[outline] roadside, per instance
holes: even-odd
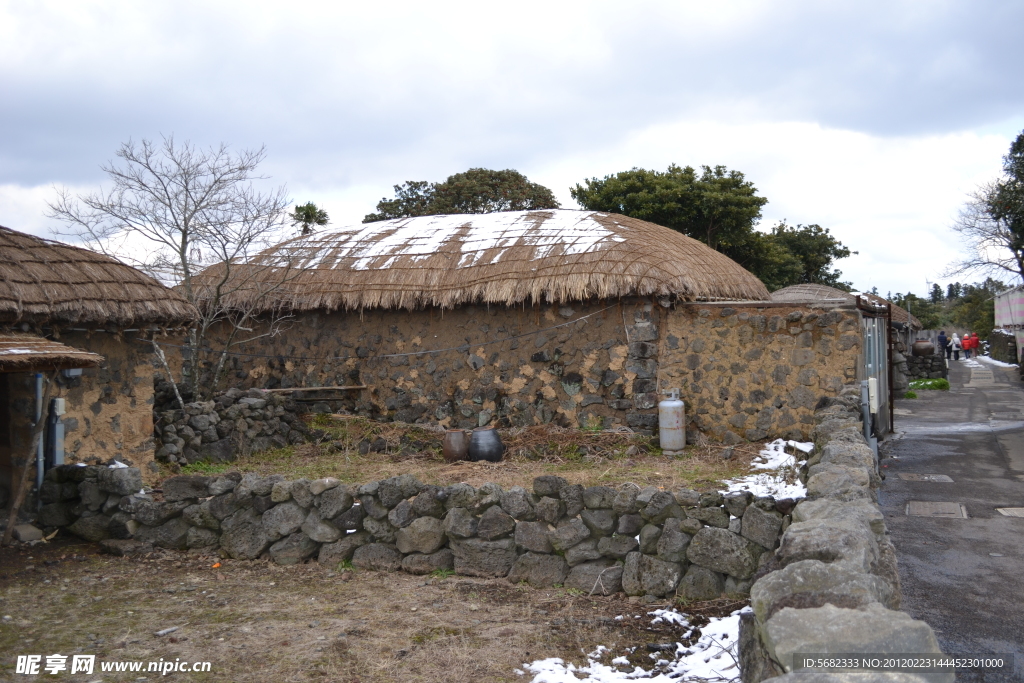
[[[932,626],[945,652],[955,654],[1014,653],[1017,671],[1012,675],[974,673],[958,676],[959,681],[995,682],[1024,680],[1024,544],[1024,518],[1006,517],[995,508],[1024,508],[1024,389],[1014,368],[1003,368],[986,362],[950,362],[950,391],[918,391],[919,398],[896,400],[896,437],[884,443],[882,467],[887,477],[878,495],[898,557],[904,611]],[[966,510],[966,518],[959,518],[959,510]],[[908,511],[932,516],[909,515]],[[937,478],[916,475],[944,475]]]

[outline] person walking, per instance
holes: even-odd
[[[964,352],[964,356],[965,360],[971,358],[972,342],[971,333],[967,332],[961,340],[961,344]]]
[[[962,346],[960,338],[954,332],[950,346],[951,345],[954,360],[959,361],[960,359],[960,351],[962,350]]]
[[[979,349],[980,347],[980,340],[976,332],[972,334],[972,338],[971,347],[976,358],[980,353]]]
[[[939,346],[940,352],[947,360],[950,359],[951,351],[949,340],[946,335],[944,330],[939,333],[937,338],[937,342]]]

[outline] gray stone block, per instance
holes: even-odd
[[[492,577],[502,577],[508,574],[516,558],[515,543],[513,539],[507,538],[494,541],[485,541],[480,539],[452,540],[450,544],[455,556],[455,571],[460,574],[473,576]]]
[[[534,507],[536,516],[539,520],[552,524],[556,524],[564,515],[565,511],[565,505],[560,499],[549,497],[542,497]]]
[[[660,539],[662,532],[662,528],[653,524],[648,524],[642,527],[639,536],[639,551],[645,554],[657,554],[657,545]]]
[[[776,555],[783,566],[802,560],[816,560],[828,563],[839,563],[857,572],[870,573],[872,566],[879,558],[879,549],[875,536],[865,524],[857,519],[817,519],[791,524],[786,531]]]
[[[594,486],[584,489],[583,494],[584,505],[592,510],[601,509],[612,509],[617,493],[615,490],[604,486]]]
[[[682,531],[678,519],[667,519],[664,524],[661,535],[656,546],[656,553],[659,559],[669,562],[681,563],[687,561],[687,549],[691,541],[692,536]]]
[[[539,497],[558,497],[560,489],[569,484],[564,478],[552,475],[544,475],[534,479],[533,484],[534,494]]]
[[[404,554],[414,553],[431,554],[439,550],[447,541],[441,520],[433,517],[419,517],[408,526],[397,530],[395,534],[395,539],[398,550]]]
[[[412,505],[409,501],[403,499],[389,512],[387,517],[389,522],[397,528],[402,528],[407,526],[413,522],[417,517]]]
[[[189,549],[204,548],[212,548],[219,545],[220,535],[215,531],[210,529],[198,527],[190,527],[186,536],[186,544]]]
[[[197,475],[181,475],[168,478],[163,481],[161,486],[163,493],[164,500],[168,502],[181,501],[191,499],[206,498],[209,494],[209,485],[214,480],[210,477]]]
[[[515,529],[517,524],[515,519],[498,506],[490,507],[480,516],[477,527],[477,536],[485,540],[494,540],[512,534]]]
[[[310,539],[318,543],[333,543],[340,539],[342,535],[342,531],[329,522],[321,519],[321,514],[318,509],[312,508],[301,526],[302,532],[306,534]]]
[[[454,564],[454,554],[450,548],[445,548],[429,554],[413,553],[403,558],[402,563],[402,569],[408,573],[421,575],[430,573],[441,570],[453,570]]]
[[[187,549],[187,535],[191,528],[182,518],[178,517],[152,528],[141,524],[133,535],[138,540],[159,547],[181,550]]]
[[[644,525],[644,521],[641,515],[633,513],[634,514],[622,514],[619,518],[615,533],[623,535],[637,536]]]
[[[520,521],[533,521],[536,517],[529,491],[520,486],[513,486],[507,491],[503,492],[500,498],[500,504],[502,509],[513,518]]]
[[[556,555],[531,553],[527,552],[516,559],[509,573],[508,578],[510,582],[517,583],[524,581],[536,588],[548,588],[564,582],[569,572],[569,567],[564,558]]]
[[[67,530],[80,538],[92,542],[97,542],[109,538],[111,535],[108,528],[111,518],[104,515],[95,515],[87,517],[81,517],[67,527]]]
[[[476,517],[465,508],[457,507],[449,510],[444,520],[444,528],[448,537],[456,539],[465,539],[470,538],[476,535],[478,521]]]
[[[617,520],[614,512],[610,509],[585,509],[580,513],[580,518],[590,531],[593,537],[609,536],[614,532]]]
[[[559,525],[554,532],[551,532],[549,537],[555,550],[561,551],[565,551],[584,540],[590,536],[590,530],[582,520],[578,519],[573,519]]]
[[[687,557],[690,562],[717,572],[734,576],[741,579],[749,579],[753,574],[762,551],[760,547],[743,538],[724,529],[713,527],[705,527],[694,536],[687,550]]]
[[[323,544],[319,549],[318,559],[320,563],[332,566],[345,561],[350,561],[356,549],[371,542],[372,538],[369,533],[361,531],[348,534],[336,542]]]
[[[579,564],[570,570],[564,582],[565,587],[582,591],[588,595],[611,595],[622,590],[622,581],[623,567],[611,560],[603,559]]]
[[[594,560],[601,559],[602,554],[598,548],[598,539],[589,538],[573,546],[565,552],[565,559],[570,567],[586,562]]]
[[[351,508],[354,502],[354,499],[348,487],[344,486],[336,486],[328,489],[319,495],[317,503],[322,519],[331,519],[345,512]]]
[[[660,524],[670,517],[679,518],[684,518],[686,515],[677,502],[673,494],[663,491],[658,491],[651,496],[650,500],[641,512],[642,516],[652,524]]]
[[[691,565],[677,587],[676,595],[685,600],[692,601],[710,600],[720,598],[725,589],[725,579],[723,575],[709,569],[695,565]]]
[[[661,597],[671,594],[676,588],[683,573],[683,564],[663,561],[651,556],[638,553],[629,553],[626,557],[622,577],[622,588],[629,595],[652,595]]]
[[[124,496],[140,491],[143,487],[141,472],[138,468],[130,467],[120,468],[100,467],[97,472],[97,482],[101,489],[109,493],[114,493]]]
[[[635,536],[629,535],[624,536],[618,535],[610,537],[604,537],[599,540],[597,544],[597,549],[601,556],[616,559],[624,559],[629,553],[637,550],[639,546]]]
[[[401,554],[394,546],[381,543],[370,543],[359,547],[354,551],[351,562],[355,567],[380,571],[397,571],[401,569],[403,559]]]
[[[306,520],[307,512],[294,501],[290,500],[277,505],[263,513],[262,518],[264,528],[269,538],[273,541],[292,534],[298,531]]]
[[[394,544],[397,530],[387,519],[375,519],[371,517],[363,519],[363,529],[371,534],[378,543]]]
[[[740,535],[772,551],[778,545],[783,519],[783,515],[775,511],[767,512],[756,506],[752,505],[746,509],[742,519]]]
[[[584,486],[576,484],[564,486],[559,490],[559,498],[565,503],[566,509],[564,514],[568,517],[574,517],[580,513],[584,507],[583,498]]]
[[[634,484],[628,483],[622,486],[616,494],[612,504],[612,508],[618,515],[624,515],[637,513],[641,510],[641,505],[637,499],[640,490],[638,486]]]
[[[549,537],[549,531],[547,525],[542,522],[517,522],[515,529],[515,542],[517,546],[531,552],[538,553],[551,553],[553,550]]]
[[[258,515],[252,508],[243,508],[221,521],[221,527],[220,546],[234,559],[256,559],[267,549],[273,540],[266,531],[262,522],[262,516]],[[235,495],[231,493],[224,495]]]
[[[698,520],[710,526],[726,529],[729,525],[730,521],[730,514],[722,507],[701,507],[687,510],[687,515],[691,518]]]

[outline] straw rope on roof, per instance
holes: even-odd
[[[196,316],[194,308],[180,295],[141,272],[110,257],[90,251],[18,232],[0,226],[0,323],[30,322],[40,324],[60,324],[83,323],[125,326],[149,322],[171,325],[193,320]]]
[[[0,373],[94,367],[104,362],[103,356],[75,348],[31,334],[13,333],[0,335]]]
[[[527,301],[556,303],[633,295],[677,296],[682,299],[766,300],[769,292],[755,276],[724,255],[680,233],[652,223],[615,214],[588,211],[542,210],[465,215],[423,216],[356,225],[291,239],[261,253],[247,266],[268,269],[264,282],[290,271],[268,299],[265,309],[280,308],[289,310],[451,307],[469,303],[515,304]],[[233,304],[249,305],[258,293],[242,289]],[[199,277],[212,279],[222,266],[214,266]]]
[[[807,283],[794,285],[772,292],[771,300],[777,302],[836,302],[855,303],[856,296],[862,297],[875,304],[891,306],[891,319],[893,323],[906,324],[909,317],[912,329],[923,329],[922,325],[918,319],[910,314],[903,308],[877,295],[866,293],[855,294],[824,285]]]

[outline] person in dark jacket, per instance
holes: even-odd
[[[941,330],[937,338],[937,342],[939,346],[941,354],[944,355],[947,360],[951,358],[951,354],[952,350],[949,344],[949,340],[944,331]]]

